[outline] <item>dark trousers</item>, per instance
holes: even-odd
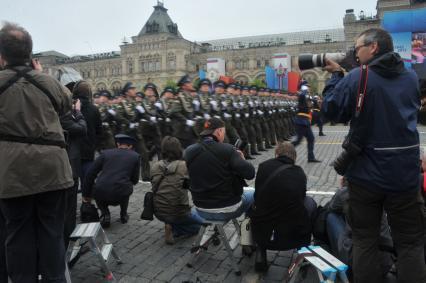
[[[67,249],[69,241],[69,237],[75,228],[76,227],[77,207],[77,197],[78,183],[78,179],[74,179],[74,186],[67,190],[66,191],[65,217],[64,228],[64,238],[65,246]]]
[[[110,212],[108,208],[108,206],[115,206],[119,205],[120,207],[120,216],[124,216],[127,215],[127,211],[129,202],[129,197],[127,197],[125,198],[116,202],[108,202],[100,200],[96,200],[96,203],[98,207],[101,211],[101,214],[104,215],[110,214]]]
[[[81,170],[79,178],[80,178],[80,182],[81,186],[80,190],[83,191],[84,180],[86,176],[86,175],[94,162],[93,160],[81,160]],[[78,185],[77,183],[77,187],[78,189]]]
[[[312,160],[315,159],[314,150],[314,144],[315,140],[311,127],[312,126],[298,125],[299,124],[295,125],[296,129],[297,136],[297,140],[293,142],[294,147],[295,146],[299,145],[303,138],[304,137],[306,137],[307,141],[308,156],[308,160]]]
[[[387,194],[380,192],[377,188],[375,190],[349,183],[349,223],[352,229],[353,237],[353,263],[354,283],[372,282],[379,283],[383,282],[382,277],[383,273],[380,266],[379,241],[382,214],[384,209],[387,214],[398,259],[397,261],[398,283],[403,283],[426,282],[426,266],[424,261],[425,223],[425,217],[424,202],[420,191],[395,194]]]
[[[6,253],[5,249],[6,235],[6,225],[4,217],[0,209],[0,282],[8,282],[7,268],[6,265]]]
[[[60,190],[22,197],[0,200],[0,209],[6,221],[6,252],[7,268],[12,282],[17,283],[28,283],[37,282],[38,275],[42,274],[42,282],[65,282],[65,251],[63,239],[64,225],[64,214],[66,190]]]

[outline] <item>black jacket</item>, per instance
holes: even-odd
[[[84,98],[80,98],[82,104],[81,111],[86,121],[87,125],[87,134],[85,138],[81,139],[81,159],[90,161],[94,160],[96,147],[99,144],[100,140],[99,140],[102,135],[102,123],[99,111],[96,106],[90,103],[88,99]]]
[[[117,149],[104,150],[91,167],[85,179],[83,189],[83,197],[92,197],[96,199],[111,203],[117,203],[124,198],[130,196],[133,191],[133,185],[137,184],[139,180],[140,162],[139,154],[131,150],[115,148]],[[96,178],[96,183],[94,183]]]
[[[65,133],[66,140],[67,144],[67,150],[68,156],[71,166],[74,179],[78,178],[81,168],[81,161],[80,140],[86,137],[86,132],[87,128],[86,126],[86,122],[81,112],[77,111],[72,111],[74,112],[69,112],[60,118],[61,125]]]
[[[184,158],[187,164],[190,180],[190,189],[193,199],[194,204],[200,208],[221,208],[233,205],[240,202],[243,189],[242,179],[253,179],[255,175],[255,169],[252,164],[242,159],[233,146],[229,144],[219,143],[211,137],[204,138],[202,143],[212,150],[214,154],[208,150],[204,149],[200,143],[194,144],[185,149]]]
[[[283,250],[297,248],[310,243],[311,235],[311,224],[304,202],[306,195],[307,178],[302,168],[295,165],[292,160],[286,157],[280,157],[268,160],[260,164],[255,182],[255,209],[252,215],[252,225],[254,240],[261,246],[266,248]],[[264,185],[270,175],[276,170],[285,164],[290,164],[291,166],[271,178],[266,188]],[[273,246],[270,241],[273,231],[275,230]]]

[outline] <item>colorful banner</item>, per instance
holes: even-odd
[[[211,80],[213,82],[219,79],[220,76],[225,76],[226,72],[225,67],[225,60],[221,58],[208,58],[207,61],[207,78]]]
[[[280,53],[278,54],[274,54],[272,58],[272,61],[275,72],[275,80],[274,87],[272,88],[279,89],[283,89],[288,90],[288,74],[291,70],[291,56],[287,53]]]
[[[394,51],[398,53],[400,53],[399,54],[403,60],[406,67],[407,68],[411,68],[411,56],[412,50],[411,46],[412,34],[411,32],[401,32],[397,33],[391,33],[394,45]]]

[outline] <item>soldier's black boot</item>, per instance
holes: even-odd
[[[260,142],[262,143],[258,144],[258,151],[268,151],[265,149],[264,142]]]
[[[257,144],[250,145],[251,147],[251,154],[254,155],[262,155],[258,152],[257,148]]]
[[[251,152],[250,148],[250,144],[249,143],[244,151],[244,155],[246,160],[251,160],[256,159],[252,156],[251,156],[250,152]]]

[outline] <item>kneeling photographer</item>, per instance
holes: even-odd
[[[339,174],[345,175],[349,184],[349,221],[353,231],[353,269],[355,282],[382,282],[380,266],[379,243],[380,225],[383,209],[387,212],[398,257],[398,277],[403,278],[408,282],[426,282],[426,271],[423,252],[425,227],[423,204],[419,188],[419,136],[417,130],[417,115],[420,105],[420,96],[417,75],[404,67],[404,63],[400,56],[394,52],[392,39],[389,33],[382,29],[374,28],[362,32],[356,40],[354,54],[361,65],[344,76],[342,68],[334,61],[327,59],[324,69],[333,74],[324,90],[323,113],[331,120],[337,122],[350,122],[349,133],[343,145],[344,151],[334,162],[334,167]]]

